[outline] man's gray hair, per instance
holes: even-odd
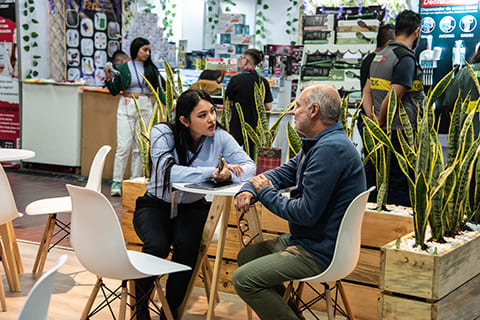
[[[306,92],[305,99],[307,109],[310,109],[313,104],[318,104],[319,108],[319,113],[321,121],[326,125],[331,125],[337,123],[339,120],[341,112],[341,100],[338,91],[332,87],[324,85],[312,85],[308,87],[312,89]]]

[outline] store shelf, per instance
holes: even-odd
[[[359,51],[364,54],[374,51],[376,47],[376,44],[350,44],[352,45],[346,44],[304,44],[304,55],[307,53],[312,53],[317,51],[334,53],[336,52],[347,53],[345,52],[355,53]]]
[[[307,86],[311,84],[315,84],[319,83],[328,84],[333,86],[338,90],[342,89],[345,91],[359,91],[360,89],[360,81],[357,79],[351,79],[347,80],[338,81],[330,80],[305,80],[299,81],[298,91],[299,93]]]

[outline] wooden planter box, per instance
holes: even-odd
[[[423,253],[417,253],[394,249],[394,242],[385,245],[381,251],[381,268],[380,287],[382,291],[379,297],[378,314],[378,319],[474,319],[480,316],[480,271],[478,267],[480,263],[480,236],[451,249],[447,252],[436,255],[431,255]],[[411,234],[404,237],[412,237]]]
[[[386,244],[397,239],[397,238],[413,231],[413,224],[412,217],[366,210],[362,228],[362,246],[359,261],[357,267],[353,272],[344,282],[346,292],[353,310],[357,318],[365,320],[377,318],[377,312],[380,278],[380,249]],[[237,267],[236,258],[241,247],[238,234],[235,210],[232,206],[229,218],[229,223],[219,283],[219,290],[231,293],[235,292],[231,281],[233,273]],[[147,185],[126,180],[123,183],[123,207],[128,211],[123,214],[122,225],[125,240],[128,248],[140,250],[141,242],[136,235],[132,223],[136,197],[144,195]],[[260,218],[264,239],[273,238],[280,234],[289,232],[287,221],[275,215],[268,210],[262,207]],[[213,243],[207,251],[213,265],[217,245]],[[324,308],[320,302],[315,308],[322,310]],[[200,277],[195,285],[203,286]],[[312,294],[305,289],[305,298]]]

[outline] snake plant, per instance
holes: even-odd
[[[244,120],[243,112],[240,104],[236,103],[235,106],[239,116],[241,124],[243,137],[244,137],[244,147],[247,153],[249,153],[249,149],[247,135],[255,145],[254,151],[254,155],[249,154],[256,163],[258,149],[262,147],[271,148],[274,141],[278,133],[280,123],[283,118],[291,109],[294,106],[295,102],[290,102],[281,113],[273,125],[269,129],[268,120],[264,103],[265,93],[265,88],[262,80],[259,84],[255,83],[254,90],[254,96],[258,120],[256,128],[254,129],[246,122]]]
[[[149,178],[151,174],[150,169],[150,133],[153,126],[161,122],[171,121],[175,102],[182,92],[182,83],[180,75],[178,73],[176,87],[174,82],[173,71],[167,62],[165,62],[165,69],[167,77],[166,82],[166,89],[165,96],[166,100],[165,109],[164,108],[157,91],[153,87],[149,81],[142,75],[141,75],[150,89],[154,94],[156,100],[151,120],[147,129],[144,121],[141,115],[136,99],[134,99],[136,109],[139,121],[139,132],[135,126],[135,130],[143,169],[143,175],[147,178]]]
[[[418,126],[414,130],[403,106],[400,102],[398,106],[400,119],[404,130],[396,132],[402,148],[401,152],[394,150],[390,137],[380,127],[377,122],[363,116],[368,133],[378,144],[373,144],[375,149],[380,149],[379,145],[388,148],[395,156],[402,171],[406,175],[409,186],[409,193],[414,212],[415,244],[425,249],[425,233],[427,225],[430,225],[433,240],[442,242],[445,235],[453,235],[465,227],[466,222],[471,220],[480,207],[480,192],[471,200],[468,191],[473,177],[480,179],[479,157],[480,151],[480,137],[474,138],[473,123],[476,108],[468,113],[469,97],[464,100],[457,99],[452,116],[452,120],[448,135],[447,160],[444,164],[442,148],[439,140],[434,118],[434,103],[445,90],[449,84],[456,69],[454,69],[443,78],[427,96],[423,115],[419,114],[417,120]],[[393,117],[396,102],[394,90],[390,97],[387,118]]]

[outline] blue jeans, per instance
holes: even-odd
[[[245,247],[239,253],[237,258],[239,267],[234,273],[232,281],[237,293],[257,314],[262,319],[298,319],[294,312],[284,301],[279,287],[282,288],[284,282],[288,281],[301,279],[313,276],[321,273],[325,268],[320,264],[301,246],[288,246],[288,241],[291,234],[285,234],[271,240],[265,241]]]

